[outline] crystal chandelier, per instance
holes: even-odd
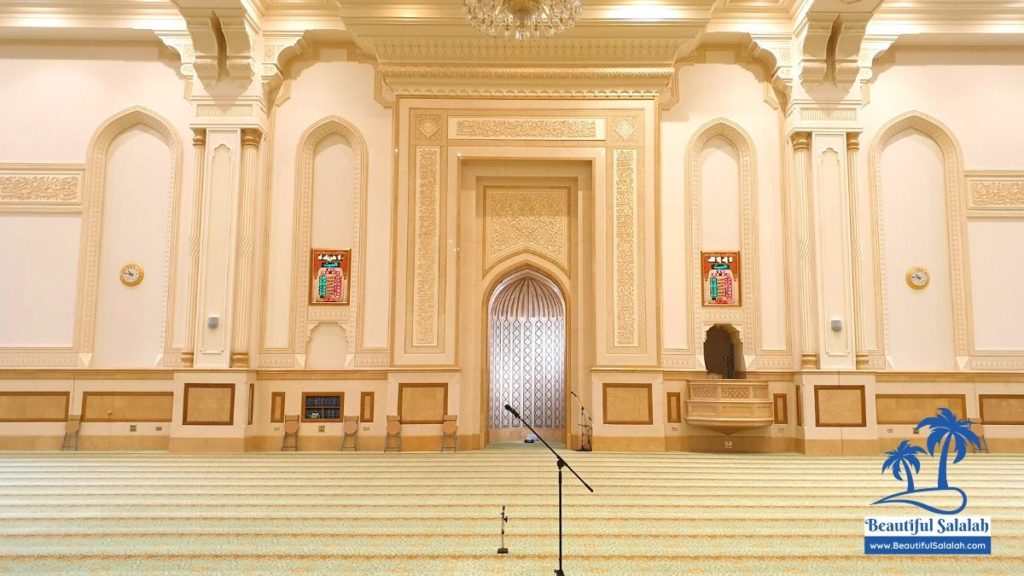
[[[541,35],[550,36],[572,28],[580,17],[581,11],[581,0],[464,0],[465,11],[470,22],[474,27],[488,35],[520,40],[535,38]]]

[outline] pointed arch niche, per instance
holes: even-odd
[[[150,110],[134,106],[115,115],[103,123],[92,138],[88,149],[83,204],[75,343],[86,364],[107,367],[150,367],[172,363],[174,280],[171,271],[175,269],[182,156],[179,136],[168,121]],[[142,265],[145,274],[142,284],[129,288],[118,282],[120,267],[128,261]]]
[[[296,225],[293,246],[293,271],[291,318],[293,323],[291,337],[293,351],[298,355],[315,354],[316,358],[307,358],[307,366],[353,367],[356,352],[361,348],[361,332],[357,327],[361,321],[360,309],[363,287],[361,240],[365,222],[368,153],[365,139],[354,125],[337,116],[328,116],[309,127],[300,138],[298,147],[295,204]],[[351,261],[349,285],[350,304],[346,306],[313,306],[309,305],[310,252],[312,248],[351,249]],[[326,358],[332,354],[345,355],[344,363]],[[322,330],[316,329],[322,322],[335,326]]]
[[[949,370],[964,367],[971,349],[969,330],[970,285],[964,235],[965,223],[961,185],[963,177],[962,152],[952,132],[936,119],[916,111],[894,118],[880,129],[872,145],[870,158],[874,252],[879,281],[876,285],[877,324],[882,332],[883,351],[890,366],[902,370]],[[909,289],[903,281],[907,268],[913,265],[925,266],[930,271],[931,281],[927,289],[919,292]]]
[[[518,269],[506,275],[491,291],[487,306],[488,406],[487,422],[490,440],[520,440],[526,430],[503,408],[507,404],[517,407],[523,417],[536,428],[563,432],[566,425],[565,406],[567,375],[567,306],[561,288],[551,279],[530,267]]]
[[[755,213],[756,207],[756,163],[752,139],[742,128],[727,119],[720,118],[708,122],[697,131],[687,148],[688,196],[691,200],[686,218],[690,233],[691,245],[689,264],[691,272],[690,301],[693,318],[693,342],[698,343],[694,351],[698,365],[704,367],[704,344],[709,329],[716,325],[730,325],[738,338],[744,342],[747,356],[741,361],[744,366],[753,366],[754,352],[760,349],[757,322],[758,302],[756,289],[758,272]],[[739,251],[741,263],[741,305],[733,307],[705,307],[702,303],[702,270],[700,257],[702,251]]]

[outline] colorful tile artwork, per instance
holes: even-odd
[[[349,304],[350,290],[349,291],[351,250],[325,249],[315,249],[311,249],[311,285],[310,304],[326,304],[345,305]]]
[[[740,252],[701,252],[703,288],[703,306],[740,306]]]

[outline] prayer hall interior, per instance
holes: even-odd
[[[924,419],[948,412],[980,440],[949,472],[1010,540],[978,565],[993,574],[1016,573],[1024,562],[1024,117],[1024,3],[1006,0],[0,0],[0,537],[0,573],[227,574],[510,574],[550,572],[556,534],[555,459],[530,434],[547,439],[596,490],[592,496],[566,471],[567,573],[783,574],[942,573],[943,564],[869,564],[860,548],[861,520],[898,481],[878,473],[882,454],[904,441],[926,447]],[[512,555],[496,557],[500,507],[508,505]]]

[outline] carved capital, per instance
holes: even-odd
[[[262,136],[261,130],[252,128],[246,128],[241,131],[242,135],[242,143],[244,147],[258,147]]]
[[[794,151],[808,150],[810,145],[810,140],[811,134],[808,132],[794,132],[791,139]]]
[[[205,146],[206,142],[207,132],[206,128],[193,128],[193,143],[194,147],[201,147]]]

